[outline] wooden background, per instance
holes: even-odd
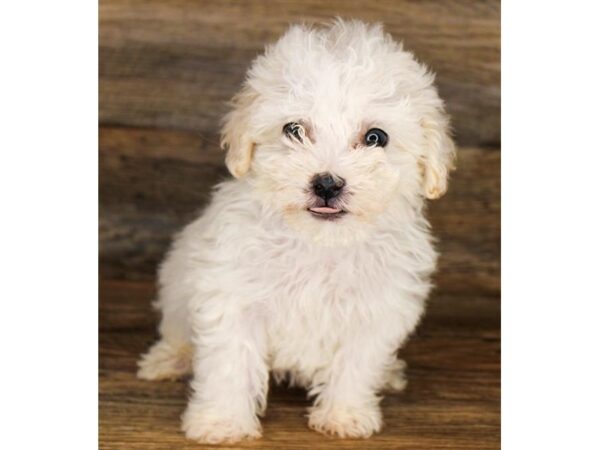
[[[211,185],[228,176],[218,144],[218,126],[227,101],[239,87],[250,61],[270,42],[274,42],[292,21],[321,22],[336,16],[383,22],[387,30],[437,73],[437,83],[451,115],[459,149],[458,166],[446,197],[431,203],[430,215],[442,254],[432,308],[442,299],[455,316],[448,324],[476,323],[477,313],[468,307],[471,298],[487,319],[486,338],[472,337],[489,343],[495,365],[483,364],[492,371],[488,395],[491,411],[496,411],[499,372],[498,343],[490,335],[498,337],[500,274],[500,1],[282,0],[256,1],[207,0],[100,0],[100,49],[99,72],[100,274],[106,287],[101,293],[101,368],[101,405],[105,406],[116,388],[110,381],[115,366],[129,372],[120,374],[132,383],[135,355],[144,345],[123,347],[127,335],[139,330],[150,341],[154,321],[149,308],[156,268],[175,232],[192,219],[208,200]],[[107,448],[134,448],[119,446],[119,438],[112,435],[105,414],[101,445]],[[497,427],[490,428],[487,445],[469,447],[462,439],[459,448],[497,448]],[[125,308],[125,317],[133,311],[147,318],[124,323],[110,308]],[[112,359],[125,352],[130,365],[120,365]],[[137,300],[128,305],[127,291]],[[148,297],[139,299],[139,292],[146,292]]]

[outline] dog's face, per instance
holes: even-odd
[[[223,133],[223,145],[228,148],[226,163],[234,176],[247,178],[267,208],[282,214],[292,227],[315,240],[327,243],[351,242],[365,238],[372,227],[390,208],[394,199],[418,206],[424,197],[437,198],[445,192],[447,175],[454,157],[454,147],[448,135],[448,122],[441,102],[433,85],[433,76],[377,26],[371,27],[361,23],[337,21],[330,28],[318,30],[294,26],[273,46],[255,60],[242,91],[233,99],[234,109],[227,115]]]

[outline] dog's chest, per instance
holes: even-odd
[[[423,301],[428,291],[428,276],[434,264],[433,251],[427,242],[425,235],[407,238],[400,233],[383,230],[361,244],[331,247],[313,244],[291,236],[286,230],[270,228],[243,239],[236,235],[226,241],[227,249],[206,260],[223,259],[223,255],[229,255],[224,266],[211,271],[203,271],[202,276],[209,281],[210,290],[224,290],[250,308],[254,323],[265,331],[272,368],[278,370],[293,370],[307,375],[326,365],[338,348],[366,327],[366,334],[383,330],[392,334],[397,327],[412,328],[422,312]]]
[[[273,307],[281,306],[286,308],[303,307],[313,307],[321,310],[331,306],[354,302],[373,292],[387,283],[394,268],[391,262],[386,264],[384,255],[377,255],[378,248],[369,249],[367,246],[331,249],[311,246],[291,240],[288,242],[282,240],[273,242],[272,246],[267,245],[246,264],[254,270],[258,269],[257,280],[261,285],[262,289],[268,292]]]
[[[313,248],[300,242],[275,239],[254,254],[245,262],[254,275],[261,298],[257,299],[264,317],[273,368],[295,368],[301,372],[309,373],[330,359],[337,346],[347,338],[348,334],[355,332],[357,325],[373,316],[375,311],[380,311],[380,302],[385,300],[382,291],[394,289],[392,282],[394,266],[380,249],[366,246],[339,249]]]

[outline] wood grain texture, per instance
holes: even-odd
[[[101,124],[185,130],[213,134],[225,110],[226,102],[238,88],[251,61],[269,43],[275,41],[290,23],[326,21],[336,16],[383,23],[390,33],[437,73],[438,86],[451,114],[458,143],[473,145],[500,143],[500,1],[438,0],[416,1],[381,0],[376,1],[336,0],[236,0],[101,0],[100,5],[100,120]]]
[[[408,363],[408,388],[400,394],[388,394],[381,404],[386,422],[383,432],[368,440],[339,440],[323,437],[307,428],[306,409],[310,404],[304,391],[273,386],[270,391],[267,415],[263,421],[264,437],[260,440],[212,448],[241,449],[409,449],[413,450],[458,449],[498,449],[500,445],[500,367],[499,302],[496,296],[462,296],[455,297],[433,296],[423,323],[400,354]],[[135,379],[136,360],[154,339],[156,319],[149,305],[155,293],[152,283],[103,281],[100,287],[100,448],[109,450],[124,449],[189,449],[208,448],[184,439],[180,429],[179,417],[185,406],[188,390],[186,382],[146,382]]]
[[[208,200],[213,185],[229,176],[223,165],[223,154],[218,148],[215,135],[205,136],[195,133],[175,131],[103,127],[100,131],[100,224],[101,269],[103,276],[115,278],[153,279],[157,265],[163,256],[174,234],[195,217]],[[475,292],[494,294],[499,293],[500,207],[500,151],[480,148],[460,148],[458,154],[458,170],[453,173],[449,191],[441,200],[431,202],[429,214],[435,235],[441,239],[438,246],[442,254],[437,279],[438,288],[444,292]]]
[[[499,332],[500,250],[500,1],[487,0],[375,0],[100,0],[99,172],[100,180],[100,449],[188,449],[207,448],[184,439],[178,427],[188,392],[186,382],[149,383],[135,379],[136,360],[154,339],[157,318],[150,308],[156,269],[175,233],[196,216],[209,199],[212,186],[228,177],[218,145],[218,126],[228,100],[239,87],[250,61],[293,22],[323,22],[335,16],[383,22],[388,31],[436,72],[441,95],[446,100],[460,148],[458,164],[446,196],[430,204],[429,215],[441,255],[436,285],[427,316],[401,355],[409,363],[407,391],[387,396],[382,403],[386,424],[382,433],[367,441],[328,439],[306,428],[306,392],[272,386],[262,440],[216,448],[299,449],[498,449],[500,444],[500,336]]]

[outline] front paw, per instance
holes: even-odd
[[[363,408],[357,407],[332,407],[327,409],[320,407],[314,408],[310,414],[309,419],[309,427],[318,432],[328,435],[343,438],[368,438],[374,433],[379,432],[382,426],[382,415],[378,406],[367,406]]]
[[[182,417],[182,428],[187,438],[203,443],[211,444],[226,443],[233,443],[248,439],[254,439],[262,437],[260,424],[256,416],[244,417],[240,417],[228,416],[224,410],[218,413],[207,411],[203,408],[193,404],[189,405]]]

